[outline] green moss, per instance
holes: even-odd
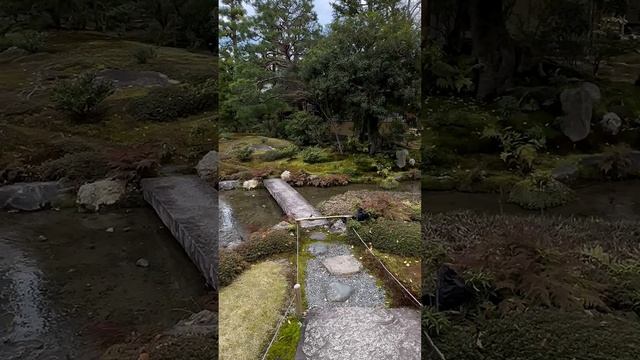
[[[371,245],[375,249],[397,255],[410,257],[422,253],[422,249],[421,230],[419,222],[413,222],[395,221],[383,219],[379,219],[363,223],[358,223],[350,222],[366,243]],[[356,244],[362,244],[356,235],[351,232],[348,235],[349,241]]]
[[[640,331],[640,322],[612,314],[606,315],[592,315],[581,312],[566,312],[555,310],[529,309],[529,311],[499,318],[487,320],[477,327],[467,324],[457,324],[446,329],[441,335],[434,337],[434,341],[447,358],[460,360],[497,359],[545,360],[549,359],[618,360],[628,360],[637,359],[637,355],[640,351],[640,341],[637,335]],[[426,348],[422,350],[426,353],[430,350]]]
[[[301,334],[302,324],[297,317],[292,316],[285,320],[278,334],[267,355],[267,359],[272,360],[294,360],[299,340],[300,342]]]
[[[519,205],[527,209],[538,210],[560,206],[574,199],[575,195],[573,191],[565,185],[547,175],[538,175],[534,174],[528,178],[515,184],[512,189],[508,201]]]

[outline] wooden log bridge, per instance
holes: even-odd
[[[196,176],[171,176],[145,179],[141,181],[144,199],[150,204],[197,267],[204,276],[208,284],[217,289],[217,281],[216,270],[218,262],[218,208],[217,191],[203,180]]]
[[[278,178],[264,179],[263,184],[268,191],[282,209],[286,215],[294,219],[311,217],[322,216],[320,212],[316,209],[305,199],[296,190],[283,180]],[[310,220],[301,221],[300,224],[303,228],[309,228],[327,225],[328,224],[327,220],[323,219],[321,220]]]

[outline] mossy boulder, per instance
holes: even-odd
[[[549,176],[541,175],[532,175],[532,176],[515,184],[512,189],[509,196],[509,202],[517,204],[524,208],[532,210],[537,210],[561,206],[574,199],[575,195],[571,189],[559,181]]]

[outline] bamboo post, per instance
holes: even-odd
[[[301,285],[297,283],[294,286],[295,297],[296,309],[296,314],[298,317],[302,317],[303,313],[302,299],[301,294]]]

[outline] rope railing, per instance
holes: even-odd
[[[295,294],[293,294],[290,301],[288,306],[284,313],[284,314],[279,321],[277,325],[274,333],[267,347],[262,356],[261,360],[265,360],[277,336],[284,321],[287,317],[294,302],[295,298]]]
[[[398,284],[417,306],[421,308],[423,306],[421,302],[410,292],[384,264],[373,252],[373,248],[368,246],[361,237],[355,229],[352,229],[358,238],[368,251],[378,262],[390,277]]]

